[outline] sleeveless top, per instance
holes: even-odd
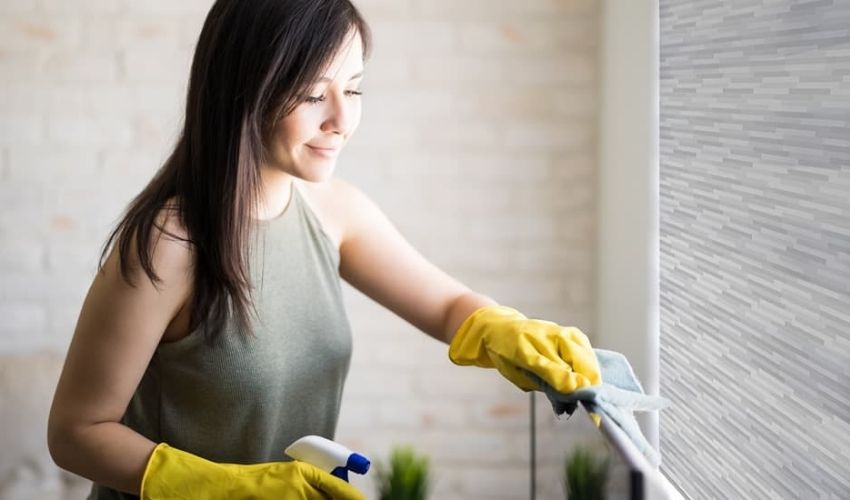
[[[205,344],[200,326],[179,340],[158,345],[121,422],[154,442],[162,442],[215,462],[246,464],[290,460],[282,451],[290,444],[308,433],[334,439],[343,390],[351,359],[351,330],[344,306],[339,274],[339,253],[293,183],[290,201],[282,214],[272,220],[258,221],[249,254],[256,316],[252,317],[255,338],[247,337],[230,316],[214,347]],[[89,499],[129,499],[138,497],[93,483]]]

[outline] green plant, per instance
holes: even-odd
[[[604,490],[608,477],[610,459],[607,455],[603,460],[597,460],[589,450],[578,445],[565,462],[565,480],[568,500],[600,500],[604,498]]]
[[[429,473],[429,460],[427,456],[418,456],[410,445],[393,448],[388,467],[376,461],[375,466],[379,490],[379,500],[423,500],[427,498],[430,480]]]

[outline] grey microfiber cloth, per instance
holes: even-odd
[[[650,445],[641,431],[633,413],[635,411],[650,411],[663,409],[670,405],[671,401],[664,397],[645,394],[630,364],[623,354],[613,351],[594,348],[600,368],[602,384],[581,388],[569,394],[560,393],[534,374],[527,371],[530,378],[538,384],[551,402],[556,415],[566,414],[570,417],[577,407],[578,402],[582,403],[588,412],[600,414],[619,426],[654,467],[660,466],[660,457],[655,449]]]

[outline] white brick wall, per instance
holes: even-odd
[[[595,212],[595,144],[598,11],[593,0],[362,0],[357,2],[375,31],[374,56],[365,69],[363,123],[339,161],[338,173],[370,194],[407,237],[429,259],[476,290],[533,316],[580,327],[592,337]],[[56,0],[0,1],[0,193],[0,353],[66,349],[84,296],[93,276],[99,248],[124,207],[166,157],[178,131],[192,50],[210,1]],[[493,371],[451,365],[444,344],[434,341],[346,285],[345,290],[355,337],[353,362],[337,438],[377,459],[387,458],[391,446],[408,442],[431,457],[436,477],[434,499],[528,498],[528,398]],[[592,439],[553,417],[546,398],[538,397],[538,498],[563,498],[559,483],[562,460],[574,442]],[[354,482],[375,497],[371,478],[355,478]],[[0,481],[10,465],[0,462]]]

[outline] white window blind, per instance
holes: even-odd
[[[850,498],[850,1],[716,1],[660,0],[660,315],[661,337],[660,393],[674,400],[674,406],[660,413],[660,447],[663,455],[662,472],[691,498]]]

